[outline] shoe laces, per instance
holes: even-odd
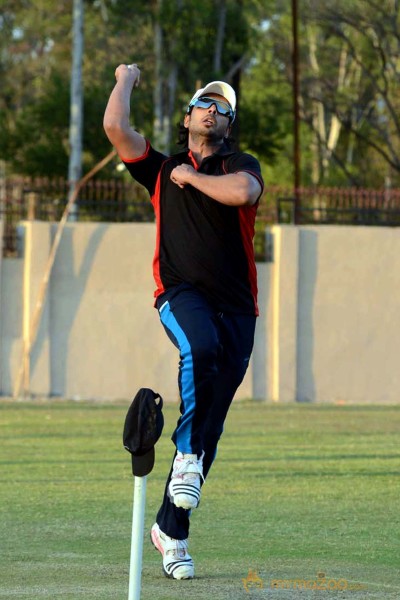
[[[202,468],[204,451],[199,459],[193,458],[186,458],[184,454],[182,456],[178,456],[178,459],[174,462],[173,477],[182,477],[186,475],[185,479],[190,480],[195,479],[198,474],[201,477],[204,483],[204,478]]]
[[[183,540],[178,540],[170,537],[164,534],[165,538],[165,554],[170,555],[176,558],[185,558],[187,552],[188,544],[187,539]]]

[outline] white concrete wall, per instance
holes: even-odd
[[[400,370],[399,366],[400,336],[400,230],[392,228],[318,226],[310,227],[277,226],[273,228],[275,255],[272,273],[275,318],[269,342],[275,357],[271,370],[271,399],[280,401],[293,400],[317,402],[396,403],[400,402]],[[292,317],[296,309],[295,324]]]
[[[166,398],[177,399],[176,383],[178,358],[173,347],[165,335],[153,304],[154,285],[151,266],[155,239],[155,228],[153,224],[121,224],[113,225],[92,223],[68,225],[60,245],[51,282],[51,308],[52,350],[51,374],[53,393],[68,397],[97,398],[131,398],[139,387],[151,387],[159,392]]]
[[[22,308],[23,296],[23,260],[14,258],[3,259],[0,251],[0,394],[7,395],[12,394],[13,382],[16,377],[16,373],[17,365],[22,354],[22,349],[23,335],[22,331],[23,323],[23,312]],[[0,218],[0,240],[3,241],[3,223]]]
[[[22,307],[23,297],[23,263],[22,259],[10,258],[2,259],[0,275],[0,395],[12,395],[13,391],[13,384],[17,376],[17,370],[22,359],[23,341],[23,311]]]
[[[299,400],[370,402],[400,402],[400,253],[400,230],[388,228],[349,228],[345,236],[339,227],[301,228],[299,241],[301,259],[299,273],[299,287],[298,376],[297,395]]]
[[[399,403],[400,373],[398,362],[400,331],[400,230],[387,228],[274,226],[269,233],[273,236],[274,262],[258,264],[260,316],[257,325],[255,348],[249,370],[237,396],[281,401]],[[139,387],[152,387],[167,400],[178,400],[177,382],[178,353],[166,336],[153,306],[154,285],[151,266],[155,239],[155,224],[123,224],[71,223],[66,226],[51,275],[37,338],[32,350],[27,382],[31,394],[83,398],[131,398]],[[12,395],[22,361],[23,345],[27,341],[56,225],[29,221],[24,224],[24,258],[0,260],[0,394]]]
[[[155,240],[155,224],[117,224],[79,223],[66,225],[57,254],[49,283],[37,337],[32,347],[28,384],[20,387],[21,394],[26,386],[32,395],[53,395],[74,398],[131,398],[140,387],[151,387],[161,393],[165,400],[178,400],[177,381],[179,354],[165,334],[153,304],[155,286],[152,275],[152,262]],[[24,223],[24,259],[5,259],[3,263],[1,292],[0,391],[1,395],[13,395],[23,360],[24,341],[28,341],[52,240],[57,226],[39,222]],[[241,397],[250,397],[252,393],[251,382],[252,372],[251,366],[240,391]]]

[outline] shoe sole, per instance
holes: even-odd
[[[194,575],[191,575],[183,577],[178,578],[173,576],[173,571],[170,575],[165,569],[163,565],[162,568],[165,577],[172,579],[181,580],[189,580],[194,578]],[[153,533],[151,529],[150,534],[150,540],[155,550],[160,553],[163,558],[163,553],[162,551],[153,538]]]
[[[173,503],[177,508],[181,508],[187,510],[192,510],[198,507],[198,503],[194,505],[184,501],[185,500],[179,500],[179,496],[177,500],[174,499],[177,497],[171,497]]]

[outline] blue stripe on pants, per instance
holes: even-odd
[[[181,359],[180,382],[180,391],[181,397],[184,407],[184,413],[181,418],[178,427],[175,432],[177,449],[183,453],[193,453],[191,445],[192,422],[195,409],[195,390],[193,364],[193,358],[190,343],[185,333],[178,323],[171,310],[168,300],[160,308],[159,312],[161,321],[165,328],[170,331],[172,335],[176,340],[180,351]]]
[[[223,315],[213,308],[203,294],[188,284],[182,284],[165,293],[157,302],[161,320],[168,337],[181,352],[179,382],[181,378],[181,371],[184,366],[183,381],[184,389],[189,378],[193,388],[191,398],[191,424],[186,424],[186,438],[196,453],[204,451],[203,472],[205,478],[215,457],[218,442],[223,429],[225,418],[234,395],[244,376],[252,350],[256,317],[252,315],[232,314]],[[158,512],[156,520],[162,531],[173,538],[182,540],[189,536],[189,511],[175,506],[171,501],[168,490],[172,471],[172,467],[166,483],[162,504]],[[181,450],[181,421],[186,418],[185,406],[182,400],[181,405],[181,416],[172,438],[177,448]],[[187,378],[188,366],[185,362],[190,359],[191,375]],[[176,436],[178,429],[180,434]]]

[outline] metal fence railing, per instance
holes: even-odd
[[[400,189],[384,189],[380,190],[352,188],[300,188],[297,192],[297,197],[292,193],[279,194],[277,201],[277,222],[294,222],[296,214],[298,224],[336,224],[359,225],[392,226],[400,226]]]
[[[380,190],[349,188],[299,188],[295,198],[293,189],[275,186],[270,186],[265,188],[260,204],[256,226],[255,251],[258,260],[266,260],[265,233],[265,225],[276,223],[321,224],[374,225],[381,226],[400,226],[400,189],[388,189]],[[3,256],[18,256],[18,223],[23,220],[58,221],[61,217],[68,199],[69,189],[68,182],[64,179],[13,177],[1,182],[0,191],[0,217],[3,221]],[[150,222],[154,220],[154,213],[146,190],[132,179],[127,180],[122,178],[108,180],[96,179],[89,180],[80,191],[76,219],[82,221],[125,222]]]
[[[8,178],[2,188],[2,200],[0,204],[0,216],[3,220],[3,256],[16,256],[18,252],[18,223],[23,220],[59,221],[62,215],[68,200],[69,188],[68,182],[64,179],[34,178]],[[152,221],[154,219],[152,206],[148,200],[148,195],[144,188],[132,180],[127,182],[122,179],[107,180],[89,180],[80,191],[78,199],[78,210],[74,218],[79,221],[130,222]]]

